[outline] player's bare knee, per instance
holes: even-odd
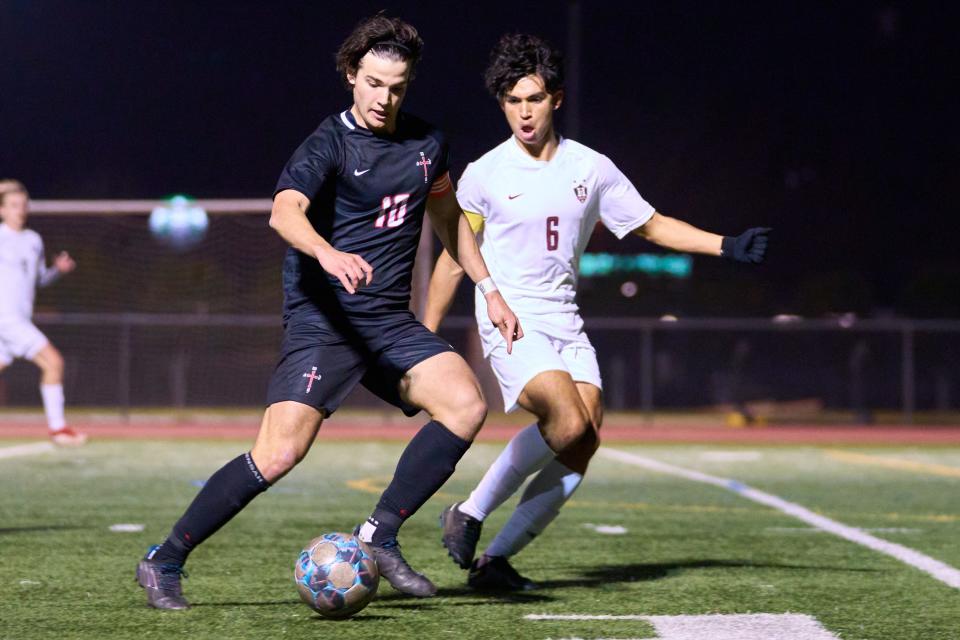
[[[599,433],[591,424],[580,437],[563,451],[558,453],[557,460],[569,469],[581,474],[585,474],[591,459],[599,447]]]
[[[471,437],[478,432],[486,418],[488,412],[488,408],[485,399],[478,393],[474,393],[469,398],[458,410],[458,420],[461,425],[473,431]]]
[[[288,445],[281,445],[261,454],[255,461],[261,473],[267,481],[272,484],[288,473],[303,459],[305,452],[296,446]]]
[[[558,454],[569,451],[580,443],[586,433],[595,431],[588,418],[579,411],[570,411],[551,421],[551,429],[544,437],[551,449]]]
[[[441,411],[437,411],[433,417],[442,423],[463,439],[472,440],[480,429],[486,417],[488,408],[485,400],[478,390],[471,388],[460,393],[451,395],[450,401]]]
[[[584,449],[589,451],[589,458],[593,456],[599,448],[601,444],[601,435],[600,430],[603,420],[603,410],[601,406],[592,415],[590,428],[585,437],[585,441],[583,444]]]
[[[49,378],[62,379],[64,368],[64,360],[61,354],[55,349],[50,349],[38,363],[43,373],[45,378]]]
[[[594,412],[591,418],[591,421],[594,429],[599,432],[603,422],[604,416],[603,408],[599,406]]]
[[[575,446],[579,453],[587,459],[592,458],[600,446],[601,439],[599,430],[592,423],[580,439]]]
[[[281,478],[294,468],[305,456],[310,448],[297,441],[283,439],[270,442],[256,444],[251,453],[254,461],[264,478],[272,484]]]

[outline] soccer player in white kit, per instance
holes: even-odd
[[[755,228],[733,238],[704,231],[656,211],[607,157],[575,141],[560,137],[553,128],[553,113],[563,101],[562,65],[559,53],[534,35],[504,35],[494,50],[485,77],[487,87],[497,99],[512,131],[511,137],[468,166],[458,184],[457,197],[478,236],[481,251],[495,282],[522,322],[526,339],[513,345],[513,356],[506,358],[505,342],[486,317],[483,292],[476,293],[476,317],[484,352],[498,380],[507,412],[522,407],[537,416],[537,421],[520,431],[510,442],[466,501],[448,506],[441,514],[444,544],[460,568],[470,568],[468,584],[477,589],[524,590],[537,586],[521,575],[507,561],[547,527],[579,484],[598,445],[602,416],[601,379],[594,349],[585,332],[575,297],[579,261],[598,220],[619,238],[633,233],[663,247],[756,263],[764,259],[768,229]],[[463,272],[445,252],[439,258],[431,279],[424,325],[435,331],[450,305]],[[483,520],[537,471],[508,522],[478,559],[473,560]]]
[[[26,228],[29,200],[29,195],[23,184],[15,180],[0,180],[0,300],[0,372],[16,358],[29,359],[41,369],[40,391],[53,443],[63,446],[79,446],[87,440],[86,435],[66,426],[64,411],[64,396],[62,383],[64,363],[61,354],[32,322],[36,286],[48,286],[77,266],[67,252],[58,253],[52,266],[47,266],[41,237],[34,231]]]

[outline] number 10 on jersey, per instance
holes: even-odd
[[[392,196],[383,197],[380,214],[375,221],[375,228],[382,228],[385,226],[389,228],[397,227],[403,224],[407,210],[407,204],[410,194],[405,193]]]

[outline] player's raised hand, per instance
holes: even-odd
[[[768,235],[772,228],[757,227],[749,229],[736,237],[727,236],[722,239],[722,256],[739,262],[756,263],[763,262],[768,244]]]
[[[488,316],[493,324],[497,327],[506,342],[508,354],[512,353],[512,345],[515,340],[519,340],[523,337],[523,333],[519,320],[507,304],[500,293],[496,290],[485,295]]]
[[[328,246],[316,250],[316,257],[320,264],[326,272],[338,278],[348,293],[353,294],[362,286],[367,286],[373,282],[373,268],[362,258],[358,255],[342,252]]]
[[[54,258],[53,267],[63,274],[69,273],[76,268],[76,263],[66,251],[62,251]]]

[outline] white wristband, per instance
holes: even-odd
[[[493,292],[498,291],[498,289],[494,282],[492,278],[488,276],[476,284],[477,289],[481,292],[482,295],[486,295]]]

